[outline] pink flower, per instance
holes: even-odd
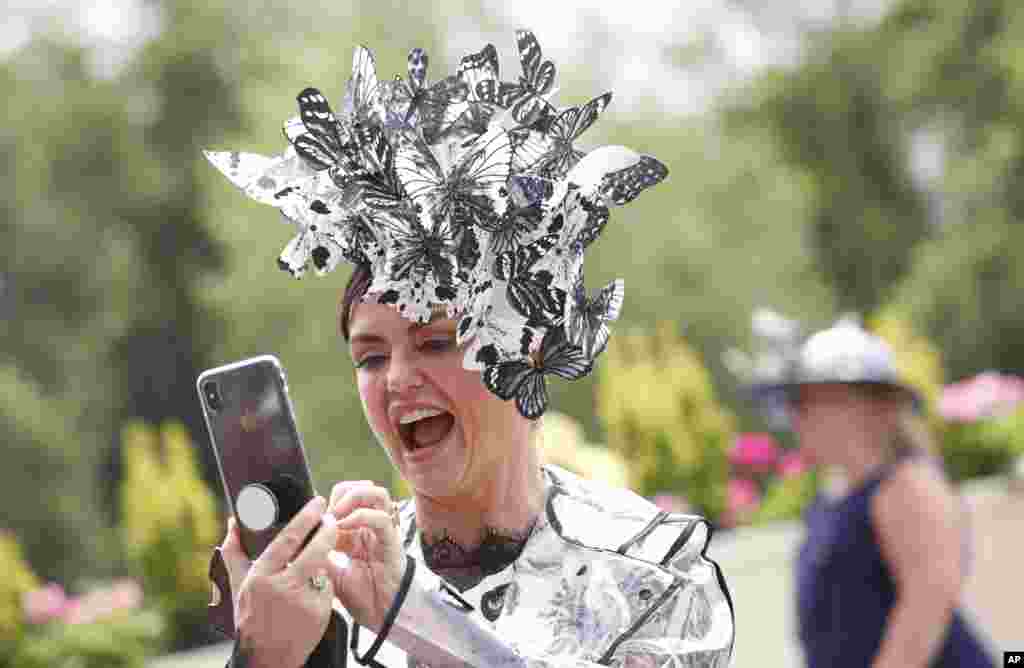
[[[136,609],[141,605],[143,594],[140,586],[134,580],[122,579],[105,588],[93,590],[75,599],[70,600],[64,610],[62,617],[67,624],[89,624],[110,617],[118,613]]]
[[[728,481],[727,490],[728,508],[739,511],[746,510],[757,505],[760,499],[760,491],[756,483],[750,479],[742,478],[733,478]]]
[[[729,454],[729,459],[733,466],[742,470],[757,472],[767,472],[773,469],[778,457],[778,448],[771,434],[757,433],[745,433],[739,435],[734,442]]]
[[[141,606],[143,599],[143,590],[137,581],[125,578],[114,582],[110,589],[111,606],[117,611],[131,611],[137,609]]]
[[[784,478],[788,478],[801,475],[806,471],[808,467],[802,452],[799,450],[791,450],[782,455],[778,463],[777,469],[777,473]]]
[[[32,624],[41,624],[61,617],[67,598],[64,590],[60,584],[50,583],[42,587],[25,593],[22,598],[22,607],[26,620]]]
[[[761,497],[760,489],[754,481],[746,478],[732,478],[727,482],[726,497],[726,508],[723,518],[723,523],[727,526],[734,526],[748,521],[751,515],[756,509]]]
[[[692,509],[689,503],[681,496],[666,493],[662,493],[656,495],[649,500],[661,510],[673,513],[691,513]]]
[[[939,402],[939,413],[945,419],[956,422],[972,422],[986,418],[1004,415],[1013,411],[1024,399],[1024,378],[990,371],[944,387]]]

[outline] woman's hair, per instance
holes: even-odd
[[[372,273],[369,265],[365,263],[359,263],[355,267],[350,276],[343,293],[339,305],[339,331],[346,342],[350,337],[350,321],[352,308],[366,293],[372,282]]]
[[[880,384],[872,384],[862,386],[868,395],[879,400],[900,402],[895,425],[888,443],[890,450],[889,454],[895,457],[911,454],[936,454],[936,448],[925,418],[917,412],[913,404],[913,398],[904,390],[898,387]]]

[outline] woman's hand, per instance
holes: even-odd
[[[338,521],[337,541],[335,549],[348,555],[351,561],[346,568],[332,561],[329,570],[336,594],[345,608],[350,612],[356,622],[376,632],[383,624],[384,617],[398,591],[405,564],[394,506],[388,490],[370,481],[345,481],[334,485],[328,506]]]
[[[251,667],[301,668],[323,636],[329,622],[334,592],[331,585],[329,553],[337,541],[338,529],[333,515],[325,514],[326,504],[322,497],[315,497],[286,526],[255,561],[250,562],[241,545],[238,528],[233,517],[229,521],[229,530],[221,548],[234,596],[234,617],[240,644],[240,651],[246,653]],[[300,550],[301,544],[322,519],[323,525],[305,548]]]

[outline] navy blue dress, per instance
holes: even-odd
[[[799,552],[796,564],[797,609],[799,630],[808,668],[868,668],[880,648],[886,621],[896,597],[895,584],[881,555],[870,518],[870,500],[894,466],[890,464],[867,480],[851,493],[837,500],[817,499],[805,513],[806,539]],[[975,637],[959,610],[955,611],[940,652],[931,665],[935,668],[994,668],[993,660]]]

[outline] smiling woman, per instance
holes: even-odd
[[[344,110],[337,117],[316,88],[298,95],[300,116],[284,125],[291,147],[276,159],[237,153],[207,153],[210,160],[251,197],[278,207],[299,229],[279,258],[279,266],[298,278],[309,268],[328,274],[343,258],[356,266],[340,302],[339,327],[349,346],[366,420],[413,495],[399,507],[375,481],[342,481],[296,516],[259,558],[250,563],[232,526],[212,567],[228,571],[238,637],[233,665],[338,666],[345,664],[345,630],[351,624],[353,657],[363,665],[553,667],[683,665],[725,667],[731,656],[734,633],[732,605],[720,569],[705,556],[711,528],[701,517],[664,512],[631,492],[591,483],[541,461],[536,442],[538,420],[548,407],[547,376],[575,380],[590,373],[622,308],[624,283],[617,279],[590,297],[583,282],[584,253],[609,221],[609,206],[626,204],[668,174],[661,162],[619,146],[583,152],[572,145],[612,100],[609,92],[581,106],[558,110],[550,102],[555,71],[531,32],[516,33],[523,73],[516,84],[499,80],[495,47],[464,57],[456,74],[428,85],[426,53],[413,48],[406,80],[380,83],[369,51],[357,47]]]

